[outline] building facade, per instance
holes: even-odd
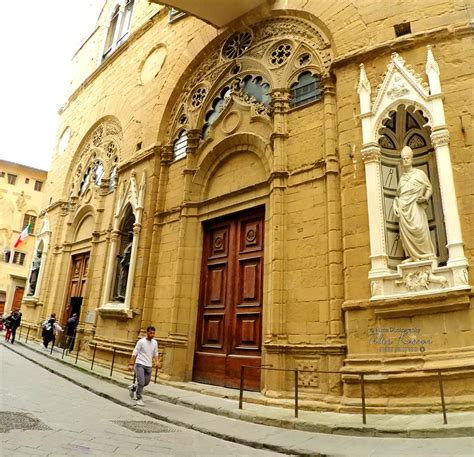
[[[35,272],[30,279],[29,275],[32,268],[32,263],[35,259],[35,239],[40,230],[38,217],[41,209],[44,205],[44,187],[48,173],[45,171],[6,161],[0,159],[0,250],[2,256],[0,260],[0,315],[9,313],[13,310],[21,308],[22,299],[30,293],[35,280]],[[30,224],[30,235],[22,242],[15,246],[20,234],[27,225]],[[32,279],[33,284],[27,280]]]
[[[53,311],[64,320],[74,312],[80,314],[78,343],[84,357],[97,347],[97,358],[106,363],[114,351],[124,364],[138,336],[152,323],[165,355],[162,381],[191,381],[238,387],[241,365],[248,365],[245,387],[277,399],[292,395],[294,370],[299,369],[298,387],[308,406],[350,410],[360,404],[360,373],[365,373],[367,404],[378,411],[421,411],[431,408],[438,393],[437,369],[442,369],[450,408],[462,409],[474,406],[473,357],[473,317],[469,267],[474,255],[472,163],[472,13],[463,2],[436,0],[392,3],[335,1],[303,2],[296,0],[262,2],[220,27],[153,2],[107,1],[95,29],[73,58],[75,68],[71,94],[61,111],[61,127],[48,183],[53,198],[44,210],[43,252],[37,290],[28,300],[27,325],[34,326]],[[280,369],[260,371],[260,365]]]

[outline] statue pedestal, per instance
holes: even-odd
[[[464,265],[454,266],[445,266],[439,267],[436,260],[419,261],[399,264],[396,271],[388,272],[374,273],[370,275],[371,281],[371,289],[372,295],[371,300],[376,300],[394,298],[401,298],[407,296],[423,295],[449,291],[470,289],[468,282],[467,267]]]
[[[98,312],[102,318],[113,318],[121,320],[132,319],[136,313],[131,309],[123,302],[110,302],[97,309],[97,313]]]

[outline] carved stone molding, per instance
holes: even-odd
[[[448,146],[450,139],[449,131],[446,129],[441,129],[439,130],[434,130],[432,134],[431,135],[431,140],[434,147],[437,148],[444,146]]]
[[[362,156],[364,163],[375,162],[380,162],[381,156],[381,149],[379,145],[375,143],[371,143],[363,146],[361,150]]]

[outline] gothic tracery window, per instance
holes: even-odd
[[[290,89],[292,98],[291,105],[293,107],[297,107],[311,102],[317,100],[321,99],[320,81],[319,77],[308,71],[303,73],[299,76],[298,81],[291,85]]]
[[[173,145],[173,160],[178,160],[185,157],[186,156],[187,144],[187,134],[186,130],[182,130],[175,141]]]

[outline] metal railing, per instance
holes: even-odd
[[[306,373],[331,374],[337,374],[341,376],[346,375],[354,375],[359,376],[361,393],[361,405],[362,421],[364,425],[367,423],[367,413],[365,387],[367,380],[366,376],[373,375],[379,376],[382,375],[412,373],[420,372],[425,373],[432,373],[437,375],[444,424],[448,424],[442,374],[444,372],[470,370],[474,370],[470,367],[458,367],[439,369],[440,368],[409,370],[366,371],[362,372],[346,371],[348,372],[321,370],[308,370],[292,369],[274,368],[268,365],[262,366],[242,365],[240,372],[239,403],[239,409],[243,409],[243,396],[245,380],[245,373],[246,369],[275,371],[286,372],[294,372],[294,416],[298,419],[299,407],[299,373]]]
[[[59,340],[62,347],[61,359],[72,354],[70,353],[75,351],[75,357],[74,364],[78,364],[79,356],[81,351],[83,338],[77,338],[77,332],[75,331],[73,337],[62,334],[61,336],[57,335],[51,342],[51,346],[49,349],[50,356],[53,356],[54,348],[60,346],[56,344]],[[110,365],[110,371],[109,376],[112,377],[115,366],[116,355],[119,349],[115,346],[111,348],[112,352],[112,359]],[[91,362],[90,370],[94,372],[94,367],[98,345],[96,341],[89,346],[93,346],[93,352]],[[75,347],[74,351],[68,349],[70,341],[69,338],[73,338]],[[32,328],[35,328],[29,325],[27,328],[27,334],[24,343],[27,344],[29,335]],[[23,325],[19,325],[18,334],[16,340],[20,341],[22,333],[22,329]],[[158,372],[158,366],[155,367],[154,383],[157,384]],[[164,362],[164,357],[167,351],[159,352],[159,356],[162,363]],[[41,328],[41,322],[37,325]],[[135,381],[135,373],[134,375],[134,383]]]

